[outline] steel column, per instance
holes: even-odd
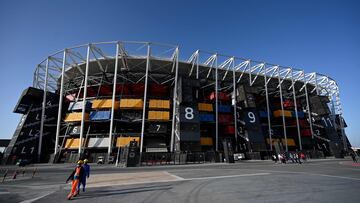
[[[140,155],[143,151],[143,142],[144,136],[145,120],[146,110],[147,94],[148,78],[148,74],[150,66],[150,62],[151,50],[150,44],[148,42],[147,53],[146,69],[145,78],[144,96],[143,103],[143,110],[141,132],[140,149]],[[140,156],[141,158],[141,155]],[[140,161],[141,163],[141,160]]]
[[[296,95],[295,86],[295,82],[293,78],[293,70],[291,67],[291,74],[292,84],[293,96],[295,112],[297,128],[297,131],[299,143],[299,149],[301,152],[302,148],[302,145],[300,129],[298,115],[297,104]]]
[[[268,88],[267,84],[268,86],[267,77],[267,68],[265,64],[264,69],[265,71],[264,76],[264,82],[266,98],[267,112],[268,128],[269,137],[270,147],[270,151],[272,151],[272,134],[271,125],[270,110],[269,101]]]
[[[115,100],[116,100],[115,96],[116,94],[117,76],[118,67],[119,51],[119,42],[116,43],[116,48],[115,65],[114,69],[113,86],[112,99],[111,116],[109,134],[109,140],[108,153],[108,157],[109,157],[112,150],[112,136],[113,132],[114,114]]]
[[[82,146],[83,142],[82,142],[84,130],[85,118],[86,99],[87,95],[87,90],[88,72],[89,67],[90,53],[91,45],[90,43],[87,47],[87,51],[86,66],[85,75],[84,84],[83,101],[82,115],[80,131],[80,137],[78,153],[80,157],[81,156],[82,150]]]
[[[285,144],[286,152],[288,151],[287,136],[286,129],[286,125],[284,113],[283,100],[282,93],[282,89],[280,75],[280,68],[279,66],[277,70],[278,76],[279,85],[280,99],[281,105],[282,115],[283,129],[285,141]]]
[[[216,151],[218,151],[218,74],[217,59],[217,55],[215,55],[215,109],[216,113],[215,118],[216,116]]]
[[[58,148],[60,129],[62,114],[63,97],[64,81],[65,68],[66,60],[66,54],[67,50],[65,49],[63,53],[63,61],[61,75],[60,92],[59,100],[58,115],[57,120],[56,133],[55,146],[54,153],[54,157],[58,152]]]
[[[232,64],[233,80],[233,88],[234,104],[234,119],[235,135],[235,143],[236,141],[235,149],[236,153],[238,150],[238,137],[237,133],[238,135],[237,124],[237,113],[236,96],[236,83],[235,60],[233,56],[232,59]]]
[[[176,115],[177,99],[177,92],[178,74],[178,64],[179,50],[177,46],[175,53],[176,51],[175,58],[176,56],[175,67],[175,75],[174,84],[173,101],[173,108],[172,123],[171,140],[170,147],[170,151],[172,152],[174,151],[174,147],[175,129],[175,122],[176,118],[175,113]]]
[[[312,122],[312,118],[310,109],[310,105],[308,96],[307,83],[305,76],[305,72],[303,70],[303,76],[305,85],[304,87],[305,91],[306,101],[308,116],[310,129],[311,131],[312,139],[314,139],[314,135]]]
[[[38,147],[38,162],[40,162],[41,154],[42,143],[43,131],[45,119],[46,101],[47,91],[48,73],[49,60],[49,56],[46,61],[45,74],[45,78],[43,92],[43,98],[42,107],[41,116],[40,131]]]

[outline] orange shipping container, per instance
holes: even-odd
[[[121,99],[120,102],[120,109],[142,109],[143,107],[143,100],[141,99]]]
[[[81,121],[82,117],[82,113],[80,112],[72,112],[74,113],[70,113],[66,114],[64,121],[67,122],[77,122]],[[85,113],[85,121],[88,121],[89,119],[89,113]]]
[[[101,100],[93,100],[92,103],[92,109],[95,109],[112,108],[112,99],[103,99]],[[119,107],[119,101],[115,101],[114,109],[118,109]]]
[[[140,141],[140,137],[118,137],[116,143],[116,147],[124,147],[130,143],[130,141],[134,141],[134,140],[138,142],[138,145]]]
[[[151,99],[149,102],[149,108],[152,109],[170,109],[170,101],[168,100],[157,100]]]
[[[170,115],[168,111],[149,111],[148,114],[148,120],[154,121],[158,120],[159,121],[168,121],[170,117]]]

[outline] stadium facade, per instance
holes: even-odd
[[[227,151],[246,154],[248,158],[266,157],[271,153],[283,151],[305,151],[340,157],[351,147],[346,137],[344,129],[346,125],[343,118],[338,85],[332,78],[318,73],[307,73],[303,70],[277,65],[197,50],[186,60],[181,60],[179,47],[165,44],[143,42],[116,41],[89,44],[68,48],[50,55],[36,67],[33,78],[33,86],[24,90],[13,112],[23,115],[5,152],[3,163],[14,163],[18,158],[41,162],[54,161],[69,161],[84,156],[94,160],[100,156],[109,157],[127,146],[132,141],[137,141],[139,153],[143,158],[150,154],[197,153],[197,152],[218,154]]]

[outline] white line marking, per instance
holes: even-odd
[[[178,176],[170,173],[166,171],[163,172],[166,173],[166,174],[179,180],[184,180],[184,178]]]
[[[198,180],[215,179],[229,178],[238,177],[244,177],[257,176],[266,175],[270,175],[270,173],[256,173],[254,174],[244,174],[236,175],[220,176],[213,176],[205,177],[191,178],[187,178],[183,180]]]
[[[51,191],[53,192],[49,192],[44,195],[31,199],[22,201],[19,203],[31,203],[42,198],[51,194],[55,192],[56,191]]]
[[[315,176],[319,176],[328,177],[344,179],[360,181],[360,178],[356,178],[343,176],[338,176],[323,174],[312,173],[302,172],[286,171],[269,170],[253,169],[255,171],[274,172],[272,173],[282,173],[299,174],[310,175]]]
[[[9,192],[0,192],[0,195],[7,194],[11,193]]]

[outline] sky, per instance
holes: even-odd
[[[187,58],[197,49],[204,50],[303,69],[307,72],[318,72],[329,76],[336,80],[339,86],[344,118],[348,125],[346,132],[353,146],[360,146],[360,89],[360,1],[334,0],[273,1],[267,0],[217,1],[191,1],[183,0],[173,1],[169,0],[159,1],[114,1],[68,0],[38,1],[0,0],[0,138],[11,138],[21,116],[12,112],[22,91],[32,84],[32,78],[36,65],[52,53],[71,46],[93,42],[123,40],[159,42],[180,45],[180,58]]]

